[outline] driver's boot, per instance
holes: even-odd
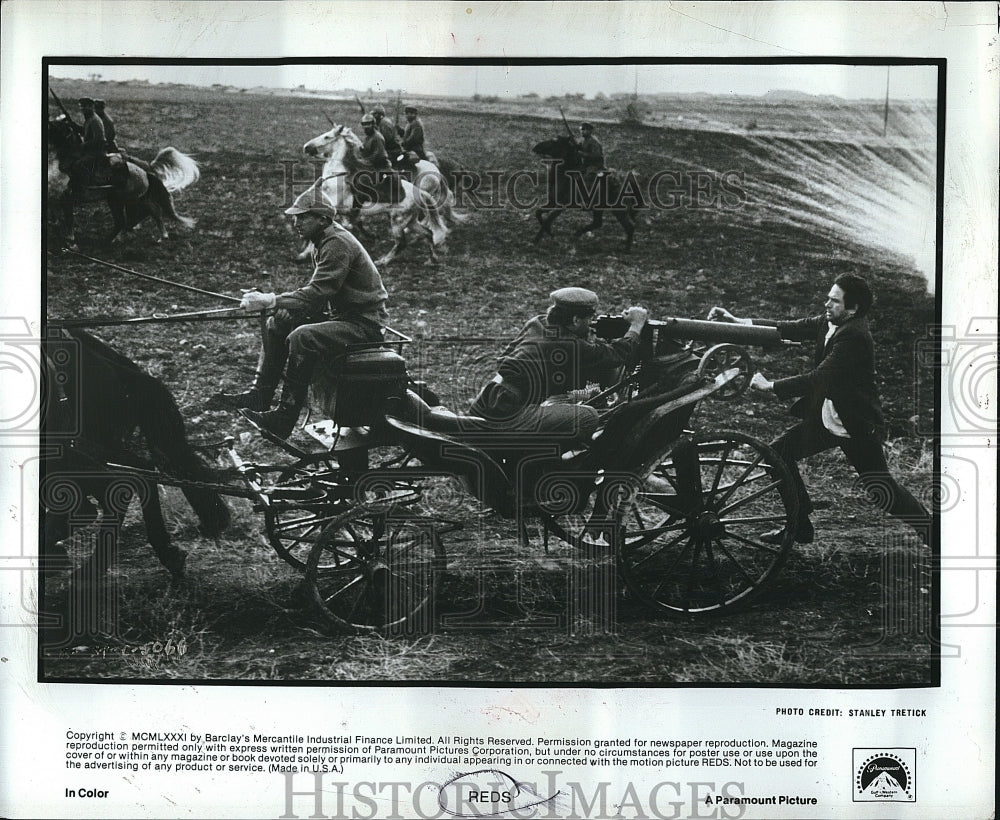
[[[236,393],[219,393],[209,399],[206,406],[210,409],[247,409],[255,411],[266,411],[270,408],[285,365],[287,355],[284,340],[265,335],[253,383],[249,390]]]
[[[281,398],[276,409],[263,412],[245,410],[243,414],[255,424],[282,439],[286,439],[291,435],[308,395],[308,391],[312,369],[311,363],[302,357],[292,357],[288,364]]]

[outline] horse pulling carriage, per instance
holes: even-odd
[[[312,453],[260,431],[291,458],[275,465],[244,462],[230,436],[223,447],[233,467],[230,481],[210,488],[220,494],[249,498],[262,517],[267,540],[279,556],[302,573],[301,593],[309,608],[333,629],[422,631],[434,625],[436,587],[447,567],[444,537],[462,524],[441,513],[435,498],[453,494],[457,483],[483,506],[516,521],[522,542],[528,541],[526,521],[536,518],[542,527],[546,552],[552,537],[578,550],[586,560],[612,560],[631,597],[659,613],[697,616],[730,611],[757,595],[774,577],[791,550],[798,511],[787,468],[770,446],[735,430],[692,432],[687,428],[698,403],[706,399],[735,399],[745,390],[753,366],[741,345],[780,345],[775,329],[673,319],[647,323],[638,360],[625,367],[617,384],[582,399],[599,409],[600,429],[588,440],[555,440],[547,433],[507,433],[479,418],[457,414],[441,406],[428,386],[409,378],[402,352],[407,338],[351,352],[338,363],[336,395],[323,403],[331,417],[304,428],[323,445]],[[109,465],[151,483],[187,485],[183,477],[119,464]],[[594,324],[597,335],[611,339],[626,332],[624,320],[602,316]],[[760,540],[760,530],[785,527],[785,539],[777,545]]]

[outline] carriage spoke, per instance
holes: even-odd
[[[750,586],[754,585],[757,581],[743,566],[734,554],[730,552],[723,542],[725,536],[716,541],[719,548],[736,568],[740,574]]]
[[[716,473],[713,479],[712,485],[707,494],[712,497],[718,491],[721,478],[724,472],[725,466],[729,455],[732,450],[732,443],[728,443],[720,456]]]
[[[779,546],[753,540],[733,532],[727,532],[726,535],[756,549],[765,551],[776,555],[784,552]]]
[[[751,516],[736,518],[720,518],[720,523],[727,525],[732,524],[767,523],[783,522],[787,520],[786,514],[776,514],[770,515]]]
[[[782,482],[779,480],[767,485],[721,509],[717,511],[720,516],[739,508],[750,502],[755,500],[774,489],[780,486]]]
[[[675,545],[689,535],[686,530],[670,541],[660,546],[648,554],[630,565],[634,567],[641,567],[648,562],[656,558],[662,553]],[[634,553],[636,548],[645,546],[654,540],[659,536],[655,534],[648,537],[644,536],[628,543],[625,548]],[[668,571],[673,569],[677,562],[683,555],[683,549],[679,556],[668,569]]]
[[[727,492],[717,500],[718,505],[725,504],[739,486],[741,486],[754,469],[758,466],[765,456],[765,453],[761,452],[757,456],[752,462],[750,462],[740,477],[735,480]]]

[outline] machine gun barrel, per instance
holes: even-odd
[[[728,343],[766,347],[782,345],[783,341],[776,327],[678,318],[669,318],[662,320],[649,320],[648,325],[658,329],[659,333],[678,340],[688,340],[712,343]]]

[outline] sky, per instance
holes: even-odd
[[[267,66],[212,65],[52,65],[50,74],[57,78],[87,78],[97,73],[105,80],[142,80],[201,85],[219,84],[240,87],[292,88],[302,85],[317,92],[350,89],[377,92],[389,90],[417,94],[467,96],[475,95],[515,96],[534,92],[542,96],[582,92],[590,97],[597,93],[631,93],[636,87],[641,95],[661,92],[758,95],[774,90],[788,90],[853,99],[865,98],[882,99],[885,95],[888,72],[890,98],[897,99],[933,99],[936,95],[937,70],[934,66],[872,66],[830,65],[745,65],[485,66],[319,65]]]

